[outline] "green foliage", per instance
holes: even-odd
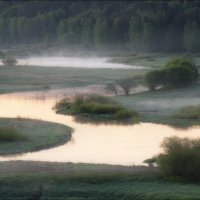
[[[197,81],[198,77],[198,71],[193,61],[190,57],[179,57],[181,58],[177,58],[173,59],[166,64],[164,69],[160,70],[155,70],[148,72],[145,76],[145,82],[149,90],[156,90],[157,87],[164,87],[168,86],[173,87],[183,87],[191,84]]]
[[[0,142],[9,142],[22,141],[26,139],[25,135],[24,135],[20,133],[14,129],[8,128],[0,128]]]
[[[166,72],[166,76],[167,82],[169,85],[177,87],[181,86],[185,86],[190,84],[196,81],[198,77],[198,71],[193,61],[190,57],[182,57],[171,60],[167,63],[165,67]]]
[[[164,152],[157,157],[158,161],[158,165],[166,176],[170,176],[179,177],[189,180],[196,181],[200,181],[200,139],[192,139],[186,138],[170,137],[172,138],[167,138],[163,141],[162,145]]]
[[[7,66],[14,65],[18,64],[17,63],[17,60],[15,58],[11,57],[6,57],[8,58],[3,58],[2,61],[3,64]]]
[[[116,102],[107,97],[102,96],[98,95],[77,95],[72,99],[67,99],[69,98],[64,99],[57,103],[55,107],[57,111],[57,112],[66,113],[74,115],[80,115],[91,118],[91,120],[95,116],[99,118],[101,120],[132,120],[132,118],[137,118],[138,120],[138,113],[134,111],[129,111],[120,105]]]
[[[166,73],[165,70],[154,70],[149,72],[145,75],[144,80],[145,84],[148,88],[151,92],[152,91],[156,90],[157,87],[162,87],[164,86],[166,81],[165,80]]]

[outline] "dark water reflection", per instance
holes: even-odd
[[[66,144],[61,146],[41,151],[6,157],[0,157],[0,161],[11,160],[34,160],[41,161],[64,162],[69,162],[98,163],[117,164],[126,165],[141,164],[143,160],[153,156],[161,151],[160,144],[165,137],[174,136],[178,136],[182,137],[187,136],[192,138],[199,137],[200,135],[199,127],[196,126],[192,128],[185,130],[176,129],[168,126],[149,123],[142,123],[133,125],[131,124],[126,125],[118,124],[104,124],[82,123],[82,121],[75,121],[73,117],[57,114],[51,109],[60,98],[64,97],[62,93],[40,93],[24,93],[0,95],[0,100],[1,108],[0,117],[21,117],[37,119],[68,125],[75,130],[72,137],[72,140]]]

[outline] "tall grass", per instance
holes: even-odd
[[[120,120],[135,119],[139,117],[138,113],[134,111],[130,111],[125,108],[115,101],[107,97],[102,96],[93,94],[89,94],[91,95],[78,95],[73,98],[66,98],[57,103],[55,107],[56,107],[57,112],[66,113],[64,114],[81,115],[85,115],[85,116],[93,118],[94,116],[99,118],[100,119]]]
[[[0,142],[9,142],[22,141],[26,139],[26,137],[22,134],[17,131],[17,130],[10,128],[0,128]]]

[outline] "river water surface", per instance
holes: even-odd
[[[143,160],[151,157],[161,152],[160,145],[163,139],[170,136],[178,136],[182,137],[187,136],[193,138],[200,136],[200,129],[196,127],[185,130],[176,129],[168,126],[148,123],[143,123],[135,125],[104,125],[84,124],[76,122],[71,116],[68,116],[56,114],[52,108],[55,104],[63,95],[58,92],[53,93],[33,92],[31,93],[19,93],[0,95],[0,102],[1,108],[0,117],[9,117],[13,118],[18,117],[37,119],[64,124],[73,128],[74,130],[71,141],[64,145],[49,149],[31,153],[27,153],[20,155],[5,157],[0,157],[0,161],[13,160],[28,160],[41,161],[64,162],[73,162],[75,163],[79,162],[86,163],[101,163],[127,165],[142,164]]]

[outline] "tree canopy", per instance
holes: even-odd
[[[197,81],[198,77],[198,71],[196,66],[192,59],[189,57],[181,57],[170,60],[162,70],[153,70],[147,73],[144,78],[145,79],[145,83],[149,90],[155,90],[159,87],[166,87],[170,86],[175,87],[183,87],[191,84]]]
[[[140,52],[170,52],[174,51],[179,52],[198,52],[200,48],[200,1],[196,0],[188,1],[186,0],[168,1],[93,1],[81,0],[83,1],[0,1],[0,41],[1,45],[25,44],[39,44],[37,43],[64,45],[62,46],[77,45],[80,47],[97,49],[108,48],[129,49]]]
[[[188,57],[181,57],[183,58],[178,58],[174,59],[167,63],[166,68],[165,66],[166,75],[166,79],[168,84],[174,86],[183,86],[191,84],[191,83],[196,81],[198,77],[198,71],[192,59]]]

